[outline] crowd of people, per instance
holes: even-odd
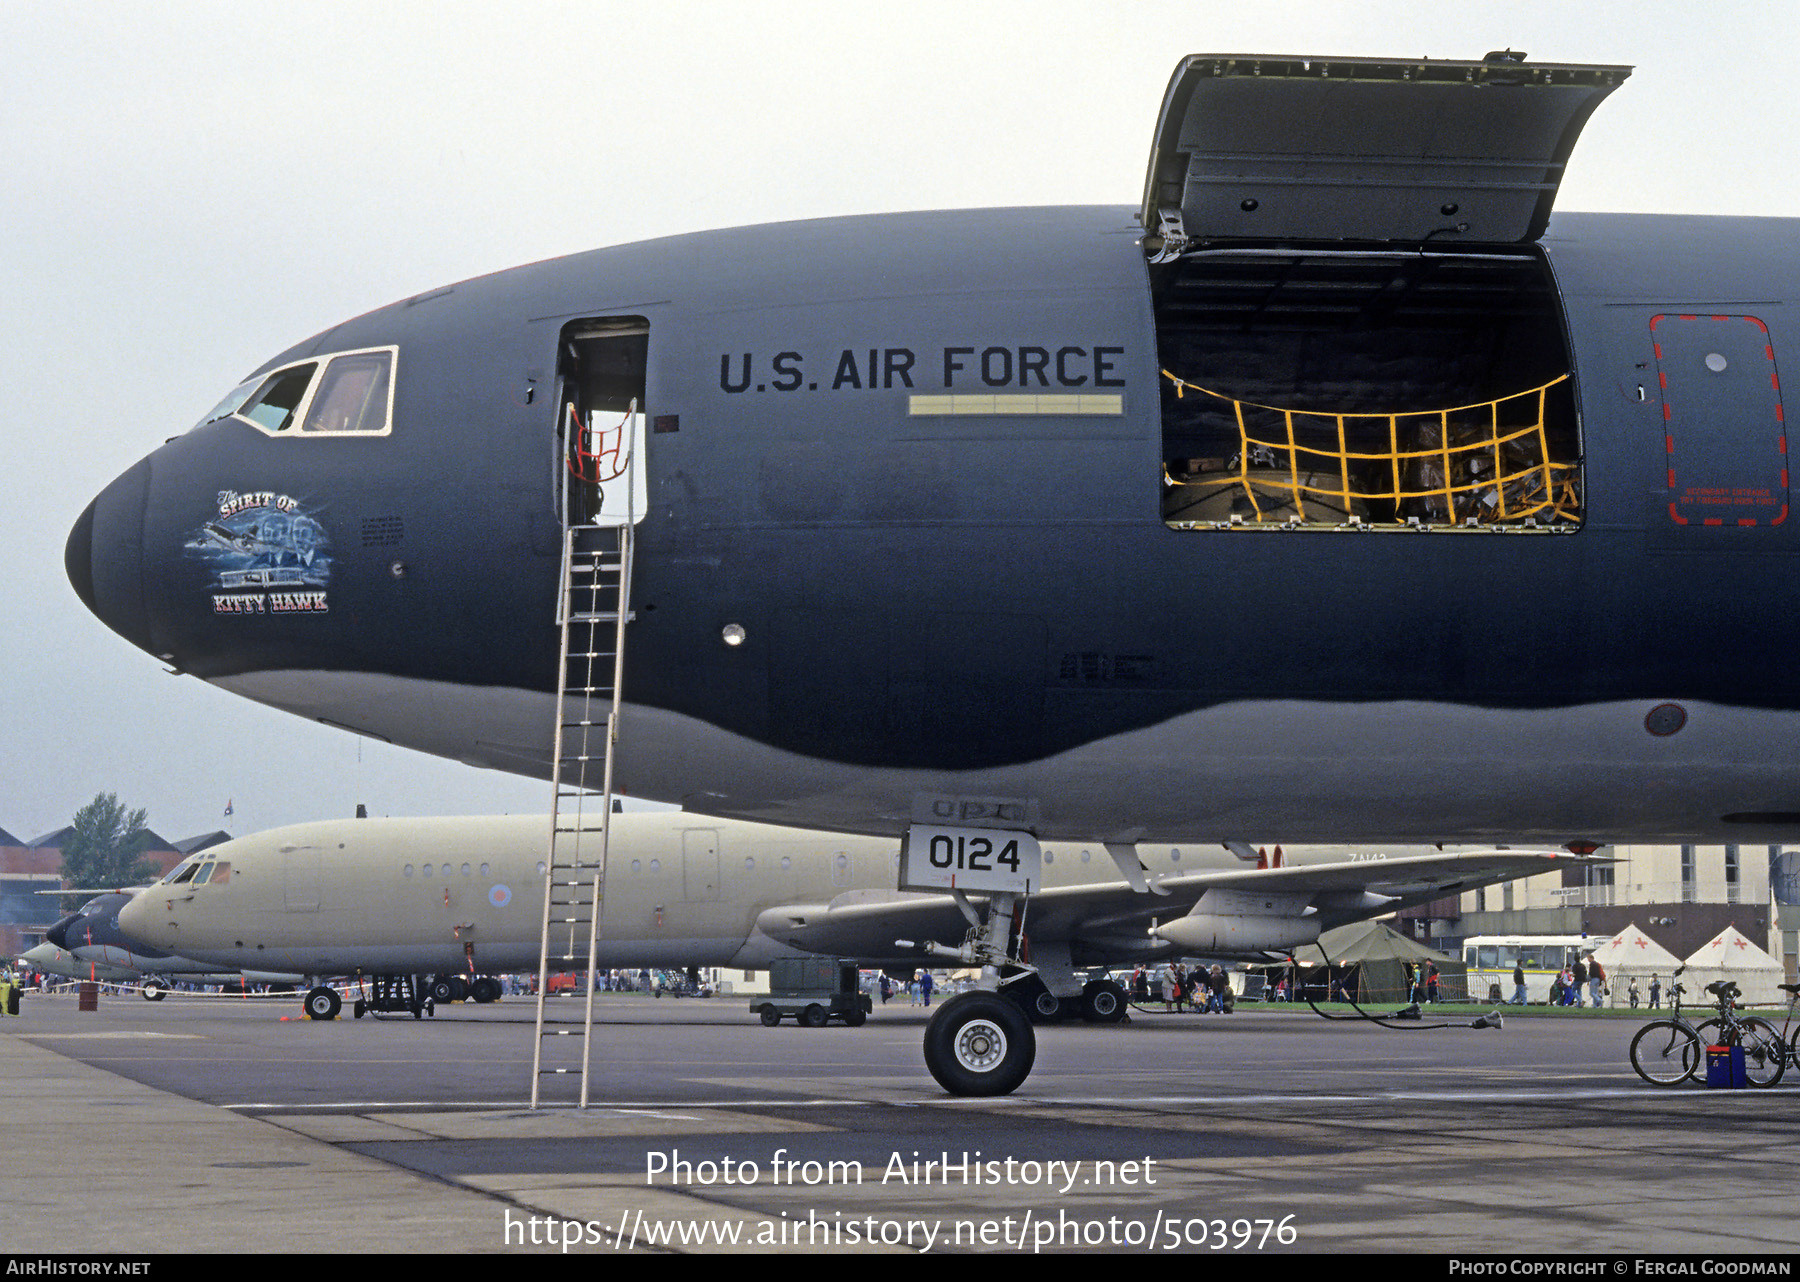
[[[1190,971],[1180,962],[1161,967],[1160,976],[1154,981],[1142,965],[1135,969],[1128,985],[1131,1001],[1140,1006],[1148,1006],[1160,999],[1167,1011],[1190,1010],[1194,1012],[1229,1013],[1235,1002],[1235,995],[1221,966],[1215,964],[1209,968],[1198,964]]]
[[[1579,955],[1551,979],[1548,996],[1548,1005],[1599,1008],[1610,993],[1607,972],[1598,958],[1589,953]],[[1514,989],[1510,1004],[1523,1006],[1529,1002],[1524,964],[1516,960],[1512,977]],[[1660,1004],[1660,982],[1653,977],[1652,996],[1654,1005]],[[1629,992],[1631,1005],[1635,1008],[1638,1003],[1637,983],[1633,978]]]

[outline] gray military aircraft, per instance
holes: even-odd
[[[1582,125],[1630,68],[1536,63],[1508,51],[1477,62],[1196,55],[1177,66],[1156,124],[1141,204],[904,214],[739,228],[593,251],[449,285],[347,321],[272,358],[202,420],[107,485],[72,530],[66,560],[75,590],[111,628],[185,673],[306,717],[472,763],[547,776],[552,752],[562,529],[620,510],[589,465],[592,426],[617,419],[640,441],[627,482],[637,533],[616,767],[619,788],[708,814],[894,836],[919,827],[954,840],[1285,841],[1776,841],[1800,827],[1800,679],[1783,648],[1799,599],[1779,364],[1789,350],[1784,300],[1800,286],[1795,224],[1763,219],[1557,214],[1550,207]],[[1012,916],[1003,910],[981,926],[1001,953]]]
[[[309,974],[488,976],[538,967],[548,819],[541,816],[333,820],[272,829],[207,848],[116,909],[116,926],[150,950],[178,947],[207,966]],[[1580,863],[1561,851],[1303,848],[1288,853],[1139,847],[1148,894],[1125,882],[1099,843],[1060,844],[1044,852],[1043,888],[1031,897],[1027,932],[1036,978],[1016,995],[1035,1017],[1115,1022],[1124,1015],[1124,992],[1097,969],[1186,953],[1250,956],[1316,941],[1320,931],[1475,886]],[[901,844],[892,838],[777,827],[675,812],[614,814],[595,967],[696,966],[766,969],[774,959],[820,953],[906,967],[955,951],[970,927],[951,897],[894,891]],[[305,1009],[317,1019],[339,1014],[339,996],[320,982],[308,995]]]
[[[43,941],[19,955],[18,962],[32,967],[45,974],[80,980],[97,980],[110,982],[143,978],[143,973],[137,970],[98,961],[82,962],[67,950]]]

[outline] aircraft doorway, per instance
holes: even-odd
[[[642,465],[645,434],[645,374],[649,328],[645,317],[584,319],[566,326],[561,337],[558,366],[559,390],[556,431],[562,482],[560,493],[563,518],[570,524],[637,524],[647,509],[647,485]]]
[[[1524,64],[1523,55],[1504,50],[1472,63],[1416,60],[1240,58],[1200,54],[1182,63],[1165,99],[1139,219],[1146,229],[1162,385],[1162,518],[1171,529],[1451,530],[1506,533],[1575,531],[1584,519],[1581,435],[1558,289],[1539,246],[1564,165],[1584,121],[1630,70],[1619,66]]]

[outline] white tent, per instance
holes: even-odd
[[[1633,923],[1595,949],[1593,954],[1600,962],[1606,973],[1611,1005],[1627,1005],[1630,982],[1636,978],[1643,999],[1647,1000],[1651,975],[1660,976],[1666,1004],[1673,971],[1682,964],[1680,959],[1652,939]]]
[[[1728,927],[1685,960],[1687,969],[1682,978],[1692,1005],[1708,1000],[1704,992],[1706,985],[1718,980],[1728,980],[1737,984],[1741,991],[1740,1001],[1747,1005],[1784,1005],[1787,997],[1778,987],[1785,977],[1783,966],[1733,927]]]

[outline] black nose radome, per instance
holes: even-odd
[[[74,912],[60,919],[46,931],[45,936],[46,941],[66,951],[70,948],[67,939],[69,929],[81,919],[81,912]]]
[[[65,569],[72,586],[83,603],[91,612],[98,613],[94,596],[92,572],[92,550],[94,514],[98,498],[90,502],[71,530],[65,550]]]
[[[144,514],[149,488],[151,464],[146,458],[118,477],[98,495],[72,527],[65,553],[65,565],[71,584],[88,608],[113,630],[142,649],[151,649],[145,604],[143,573]]]

